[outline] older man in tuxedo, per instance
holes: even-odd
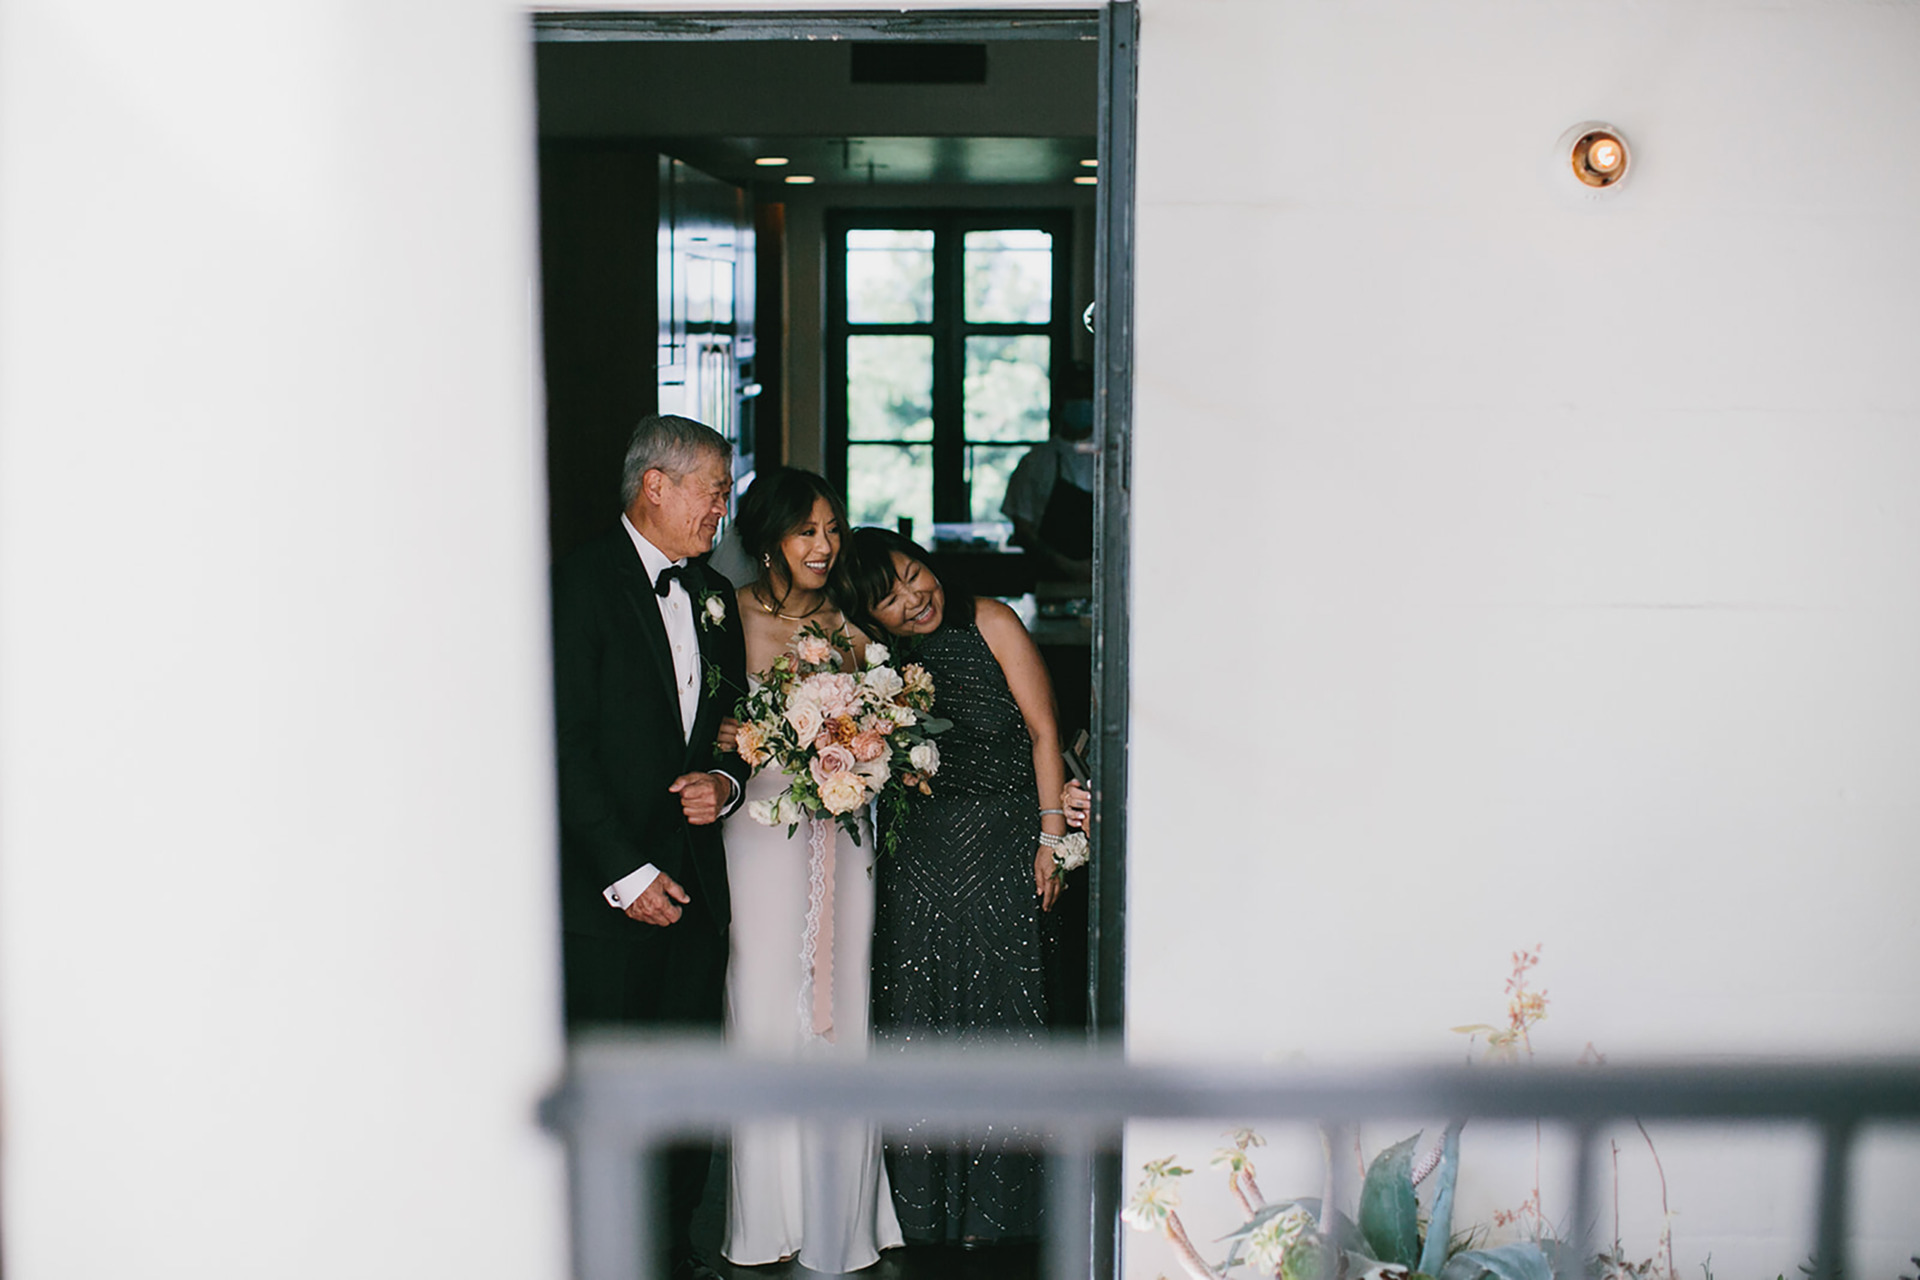
[[[718,725],[745,684],[744,647],[731,584],[693,559],[709,551],[732,489],[731,448],[716,432],[686,418],[653,415],[635,429],[624,462],[620,524],[556,565],[553,588],[555,694],[561,823],[561,887],[566,1017],[569,1029],[611,1024],[716,1029],[722,1024],[730,910],[720,819],[738,805],[747,776],[741,762],[714,747]],[[668,1162],[667,1236],[674,1280],[715,1275],[693,1255],[689,1224],[705,1187],[708,1153],[682,1150]]]

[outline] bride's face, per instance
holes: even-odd
[[[920,562],[900,552],[894,552],[892,556],[894,575],[893,589],[872,611],[875,620],[890,633],[897,635],[925,635],[937,630],[944,619],[944,593],[938,579]]]
[[[825,498],[817,498],[806,520],[789,532],[780,542],[778,552],[787,568],[792,588],[804,591],[823,591],[839,551],[843,532],[830,504]]]

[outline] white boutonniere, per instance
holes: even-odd
[[[710,629],[723,625],[727,617],[726,604],[721,594],[713,591],[702,592],[700,599],[700,621],[703,628]]]

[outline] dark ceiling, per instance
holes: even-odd
[[[1070,184],[1077,178],[1093,178],[1097,170],[1082,162],[1096,157],[1093,137],[866,137],[708,137],[660,139],[662,149],[720,179],[757,188],[789,188],[788,176],[812,177],[818,186],[868,186],[910,184]],[[760,157],[785,157],[790,162],[782,167],[755,164]]]
[[[876,57],[876,48],[842,40],[680,42],[635,40],[538,43],[536,49],[539,123],[543,139],[645,139],[719,178],[769,192],[789,174],[811,176],[819,186],[930,184],[1066,184],[1095,172],[1080,162],[1094,158],[1098,52],[1092,41],[1018,40],[919,48],[921,54],[947,51],[941,58],[900,61],[896,54],[916,52],[913,44],[878,48]],[[752,163],[764,155],[785,155],[792,163],[776,170]]]

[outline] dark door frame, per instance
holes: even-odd
[[[1098,40],[1100,49],[1097,133],[1099,170],[1095,257],[1095,424],[1101,450],[1095,533],[1096,604],[1093,655],[1096,736],[1091,763],[1096,803],[1090,882],[1090,1008],[1093,1037],[1118,1051],[1125,1032],[1126,935],[1125,930],[1129,690],[1130,534],[1137,5],[1133,0],[1094,0],[1081,10],[820,12],[534,13],[533,36],[537,42],[819,40],[920,41]],[[1120,1158],[1116,1134],[1109,1150],[1094,1159],[1090,1221],[1095,1229],[1065,1256],[1092,1256],[1091,1276],[1116,1277],[1119,1271]]]

